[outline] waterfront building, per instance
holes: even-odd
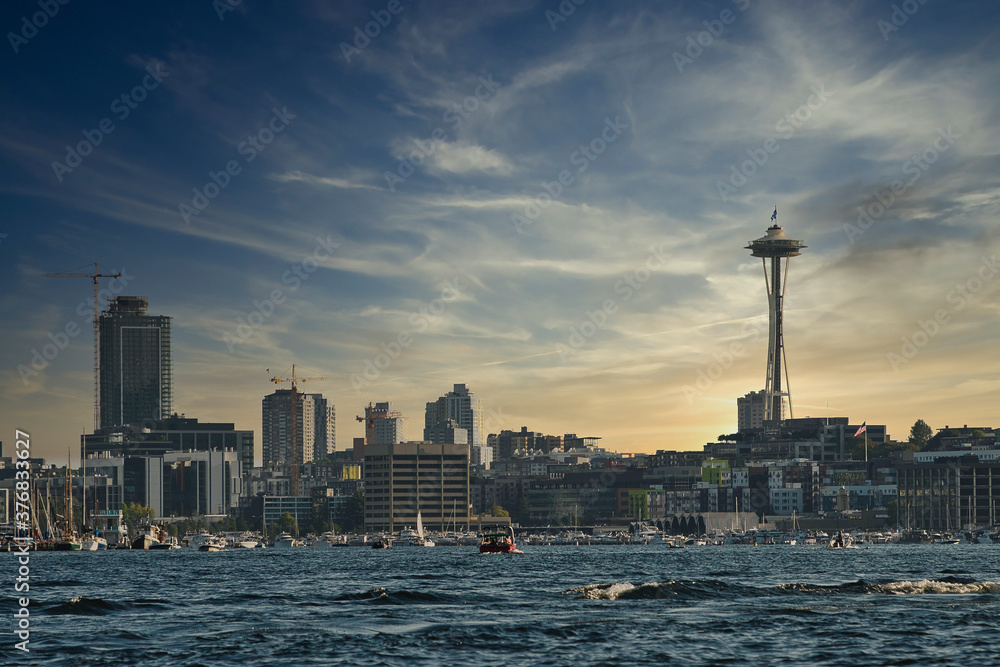
[[[219,450],[236,452],[243,470],[248,473],[254,466],[255,451],[253,430],[235,429],[234,423],[199,422],[197,418],[175,414],[163,419],[101,429],[81,437],[81,454],[84,459],[96,456],[107,458],[114,457],[160,455],[173,451],[204,451]]]
[[[418,510],[426,530],[469,530],[469,446],[462,444],[441,444],[421,442],[370,444],[365,449],[364,474],[365,502],[365,525],[368,532],[397,532],[404,527],[415,527]]]
[[[460,428],[466,429],[467,435],[467,441],[469,445],[482,445],[486,436],[484,432],[484,417],[482,403],[482,399],[478,397],[464,384],[454,384],[453,391],[449,392],[435,401],[426,404],[425,415],[424,441],[437,442],[431,438],[438,433],[437,428],[440,423],[449,420],[454,420]]]
[[[98,322],[99,350],[99,428],[108,428],[128,424],[159,420],[170,414],[172,409],[172,382],[170,316],[148,316],[148,298],[135,296],[111,297],[107,310],[101,313]]]
[[[960,452],[921,452],[919,459],[916,453],[907,452],[897,465],[898,479],[898,502],[897,517],[900,525],[908,529],[935,531],[955,531],[969,527],[995,526],[1000,516],[1000,453],[994,449]]]
[[[296,423],[298,463],[305,463],[322,460],[335,451],[335,407],[320,394],[308,394],[299,392],[296,400],[297,408]],[[276,390],[262,400],[262,428],[263,462],[268,463],[286,463],[291,461],[292,431],[292,390]]]
[[[155,517],[174,516],[191,516],[207,514],[224,514],[239,506],[239,500],[244,492],[242,466],[236,451],[211,450],[207,451],[164,451],[158,454],[130,454],[126,456],[93,456],[84,461],[88,478],[92,476],[105,480],[103,488],[96,495],[104,509],[121,510],[122,504],[135,503],[152,508]],[[87,501],[89,506],[93,506],[93,497]]]

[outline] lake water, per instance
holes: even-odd
[[[879,545],[850,551],[804,546],[714,546],[677,549],[653,546],[525,547],[522,555],[480,555],[474,547],[402,548],[380,551],[364,548],[155,552],[31,553],[30,558],[30,654],[14,650],[15,635],[7,634],[0,651],[3,664],[58,665],[301,665],[305,664],[404,665],[473,664],[477,665],[800,664],[821,665],[1000,664],[997,623],[1000,618],[1000,545]],[[16,554],[0,554],[3,615],[16,611]]]

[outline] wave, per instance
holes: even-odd
[[[361,593],[348,593],[333,598],[333,602],[363,602],[371,604],[405,605],[410,604],[422,604],[447,602],[446,598],[440,595],[429,593],[413,591],[401,591],[391,592],[383,587],[376,587]]]
[[[935,580],[893,581],[873,583],[862,580],[828,585],[797,582],[777,585],[773,587],[758,587],[730,584],[716,580],[711,580],[648,582],[636,585],[630,582],[597,583],[572,588],[564,592],[582,599],[607,600],[678,599],[708,599],[718,597],[757,597],[775,595],[918,595],[927,594],[950,595],[1000,595],[1000,581],[981,581],[951,577]]]
[[[107,615],[119,611],[132,610],[147,607],[160,607],[171,606],[170,602],[159,600],[139,600],[128,602],[111,601],[100,598],[93,598],[75,597],[67,602],[59,603],[44,609],[44,613],[52,615]]]
[[[670,580],[663,582],[649,582],[637,585],[627,582],[619,582],[607,584],[594,584],[577,587],[565,591],[566,594],[576,594],[580,599],[628,600],[673,598],[694,599],[707,599],[724,595],[731,598],[736,589],[745,588],[731,585],[717,580],[687,581]]]

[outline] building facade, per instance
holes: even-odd
[[[742,397],[737,398],[738,420],[738,431],[742,433],[753,430],[762,430],[765,410],[767,403],[766,394],[762,389],[761,391],[751,392]]]
[[[484,432],[484,418],[481,398],[476,397],[464,384],[455,384],[452,391],[434,401],[426,404],[425,417],[424,440],[431,442],[437,442],[431,438],[438,432],[434,429],[439,423],[454,420],[460,428],[466,429],[467,435],[467,441],[469,445],[482,445],[486,436]]]
[[[122,296],[111,298],[108,309],[100,314],[98,326],[100,367],[99,376],[99,427],[105,428],[162,419],[172,412],[172,379],[170,317],[148,315],[148,300],[144,297]]]
[[[335,451],[335,407],[320,394],[309,394],[299,393],[297,399],[297,416],[296,425],[298,444],[298,463],[305,463],[322,460]],[[262,439],[264,463],[288,463],[291,459],[292,423],[291,390],[278,390],[262,399]]]
[[[406,527],[415,527],[418,510],[426,530],[440,531],[451,530],[469,530],[469,446],[460,444],[439,444],[420,442],[391,444],[374,444],[366,447],[364,468],[365,526],[368,532],[397,532]]]
[[[219,450],[236,452],[244,472],[249,472],[254,466],[255,449],[253,430],[234,429],[234,423],[223,423],[199,422],[197,418],[174,414],[167,418],[150,422],[100,429],[94,433],[81,436],[81,456],[86,459],[94,457],[117,457],[159,455],[173,451],[204,451]]]
[[[974,451],[961,456],[942,456],[935,458],[926,457],[923,461],[911,460],[898,464],[898,501],[897,516],[899,524],[906,529],[937,531],[955,531],[970,527],[995,525],[1000,511],[1000,461],[990,457],[987,451],[981,459]]]

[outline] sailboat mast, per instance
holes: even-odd
[[[68,449],[68,456],[66,470],[65,487],[66,509],[66,532],[71,535],[74,530],[73,503],[72,492],[71,459],[70,449]]]

